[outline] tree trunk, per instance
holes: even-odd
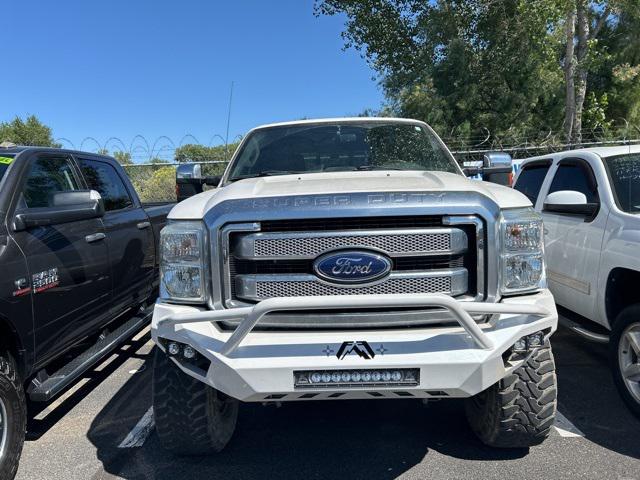
[[[585,60],[588,52],[589,30],[589,6],[586,0],[579,0],[577,6],[577,45],[576,58],[577,62],[576,67],[575,100],[575,109],[573,129],[573,139],[575,143],[582,143],[582,116],[587,87],[587,78],[588,72],[585,64]]]
[[[575,117],[576,107],[575,99],[576,95],[575,86],[575,77],[574,79],[575,67],[574,42],[576,26],[576,11],[574,7],[571,7],[567,14],[566,25],[566,47],[564,63],[564,72],[566,88],[565,109],[565,119],[564,121],[565,135],[567,143],[571,143],[573,136],[573,130]]]

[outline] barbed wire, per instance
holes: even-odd
[[[454,129],[447,135],[443,135],[442,139],[459,161],[476,160],[488,151],[500,151],[509,153],[516,159],[555,151],[598,146],[634,144],[640,144],[640,125],[632,124],[625,119],[621,119],[617,122],[583,129],[577,142],[567,142],[563,131],[548,130],[533,132],[523,132],[509,131],[496,134],[486,127],[479,128],[475,134],[465,134]],[[227,150],[228,145],[221,134],[213,134],[207,143],[203,143],[194,134],[186,133],[177,142],[168,136],[161,135],[152,140],[148,139],[143,135],[136,133],[128,143],[120,137],[112,136],[101,142],[93,136],[86,136],[77,145],[66,137],[57,137],[56,142],[71,149],[98,152],[108,152],[112,155],[119,152],[129,155],[134,164],[147,165],[159,160],[166,164],[175,164],[175,151],[184,145],[193,144],[211,147],[224,147],[225,154],[229,156],[234,152]],[[231,140],[233,144],[242,139],[243,135],[238,135]],[[222,163],[227,160],[221,160],[213,163]]]

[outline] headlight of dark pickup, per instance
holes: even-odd
[[[160,236],[160,295],[161,299],[183,303],[205,303],[207,299],[206,280],[208,276],[206,259],[207,231],[203,223],[183,221],[171,223],[162,230]]]

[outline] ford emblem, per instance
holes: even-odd
[[[377,253],[359,250],[345,250],[337,252],[330,252],[321,256],[315,261],[313,266],[315,274],[322,279],[335,283],[355,284],[360,283],[369,283],[384,277],[391,271],[392,265],[391,260],[387,257]]]

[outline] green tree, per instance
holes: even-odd
[[[436,0],[316,0],[315,11],[317,15],[345,14],[347,19],[343,36],[346,48],[353,47],[359,50],[380,76],[388,101],[385,111],[406,116],[413,116],[426,120],[443,134],[478,136],[484,127],[500,137],[520,138],[525,130],[557,130],[563,126],[567,140],[580,141],[585,101],[590,83],[601,79],[596,97],[601,99],[604,92],[611,92],[608,119],[613,109],[624,110],[621,100],[630,91],[637,95],[633,85],[640,47],[637,19],[640,12],[637,0]],[[637,103],[625,109],[632,114],[638,110]]]
[[[46,146],[59,148],[62,146],[54,141],[51,128],[45,125],[34,115],[30,115],[24,120],[17,116],[10,122],[0,122],[0,142],[6,141],[21,145]]]
[[[113,157],[122,165],[132,165],[133,163],[131,155],[129,152],[120,151],[116,151],[114,152],[113,153]]]
[[[220,145],[211,147],[197,144],[186,144],[180,147],[175,150],[175,160],[180,163],[189,162],[218,161],[228,161],[238,145],[238,143],[234,143],[227,145]]]
[[[175,184],[175,167],[171,166],[164,166],[155,170],[151,175],[147,175],[137,178],[133,183],[139,196],[143,202],[168,201],[176,201]]]

